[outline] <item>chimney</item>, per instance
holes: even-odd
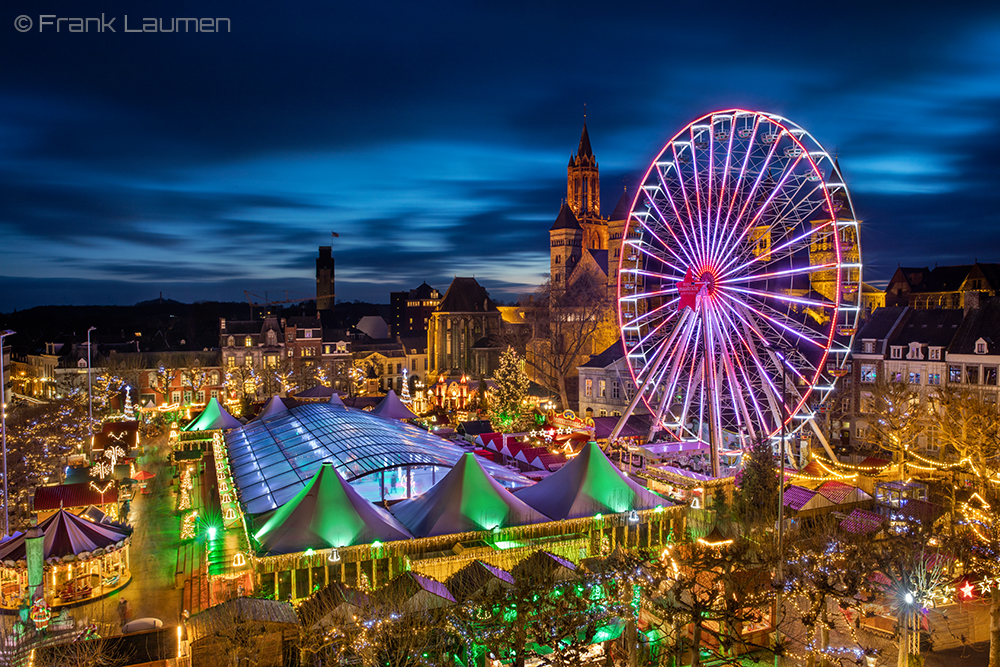
[[[224,318],[220,318],[220,329],[222,333],[226,333],[226,319]]]

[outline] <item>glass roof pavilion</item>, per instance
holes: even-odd
[[[410,424],[379,417],[367,412],[324,403],[310,403],[252,422],[225,435],[233,477],[241,501],[248,514],[255,515],[278,508],[298,493],[313,476],[324,461],[330,461],[341,475],[365,498],[374,502],[412,497],[427,490],[453,467],[467,450]],[[515,472],[489,461],[481,461],[487,472],[503,486],[513,490],[530,484],[530,480]]]

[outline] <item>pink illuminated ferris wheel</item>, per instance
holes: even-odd
[[[670,140],[650,166],[634,199],[622,238],[618,279],[619,322],[630,372],[641,399],[659,424],[679,440],[709,442],[717,462],[719,453],[756,440],[775,437],[784,422],[793,433],[810,424],[805,433],[823,438],[815,414],[839,377],[847,373],[848,354],[860,315],[861,269],[858,222],[836,162],[810,134],[796,124],[773,114],[740,110],[711,113],[691,123]]]

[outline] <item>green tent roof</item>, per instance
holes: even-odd
[[[466,452],[446,475],[428,491],[416,497],[396,504],[392,509],[393,514],[417,536],[424,537],[478,531],[550,521],[548,517],[529,506],[509,492],[491,477],[474,454]]]
[[[203,431],[221,429],[241,428],[242,424],[224,409],[217,399],[212,397],[200,415],[183,429],[185,431]]]
[[[542,510],[555,520],[589,517],[599,513],[619,513],[633,510],[652,509],[658,506],[669,504],[666,500],[629,479],[614,465],[594,442],[589,442],[571,461],[554,473],[533,486],[520,489],[514,495],[536,509]]]
[[[293,498],[269,515],[264,515],[263,523],[253,536],[260,546],[258,555],[273,555],[302,552],[308,549],[329,549],[370,543],[374,541],[392,541],[412,538],[405,527],[389,514],[363,498],[342,478],[330,462],[324,462],[312,478]]]

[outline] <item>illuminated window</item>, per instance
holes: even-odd
[[[941,360],[941,349],[943,348],[937,347],[930,347],[929,350],[929,354],[928,356],[929,360]]]
[[[252,345],[252,337],[248,336],[245,339],[244,343],[245,347],[251,347]]]
[[[183,398],[185,403],[189,403],[193,400],[193,395],[191,391],[187,390],[183,392]]]
[[[961,383],[962,377],[961,366],[957,365],[950,365],[949,368],[949,383]]]
[[[250,368],[251,367],[253,366],[253,359],[252,355],[247,354],[244,360],[246,367]]]
[[[866,383],[872,383],[876,382],[877,376],[877,368],[875,364],[861,364],[861,374],[860,381]]]
[[[304,338],[312,338],[312,333],[314,332],[310,329],[305,329],[303,333],[304,333]]]
[[[941,377],[939,373],[932,373],[928,375],[928,385],[941,385]]]
[[[975,354],[987,354],[988,350],[988,346],[986,341],[980,338],[975,344]]]
[[[589,397],[593,397],[593,380],[589,378],[585,380],[585,396]]]
[[[218,390],[213,388],[210,392],[210,394],[211,398],[218,399]]]
[[[911,372],[908,377],[908,383],[910,384],[921,385],[921,375],[918,371],[917,373]]]
[[[199,390],[196,395],[197,402],[200,403],[204,403],[205,401],[205,391],[203,390]]]
[[[606,398],[606,380],[601,379],[603,380],[599,380],[599,398]],[[605,414],[601,416],[606,416]]]
[[[997,386],[997,367],[993,366],[988,366],[983,368],[983,384],[991,386]]]
[[[227,346],[232,348],[235,344],[235,339],[234,337],[230,335],[227,340]]]
[[[266,358],[266,365],[271,368],[275,368],[277,365],[278,356],[274,355],[268,355]]]
[[[181,396],[181,392],[177,391],[173,391],[171,395],[171,399],[172,403],[179,403],[180,401]]]

